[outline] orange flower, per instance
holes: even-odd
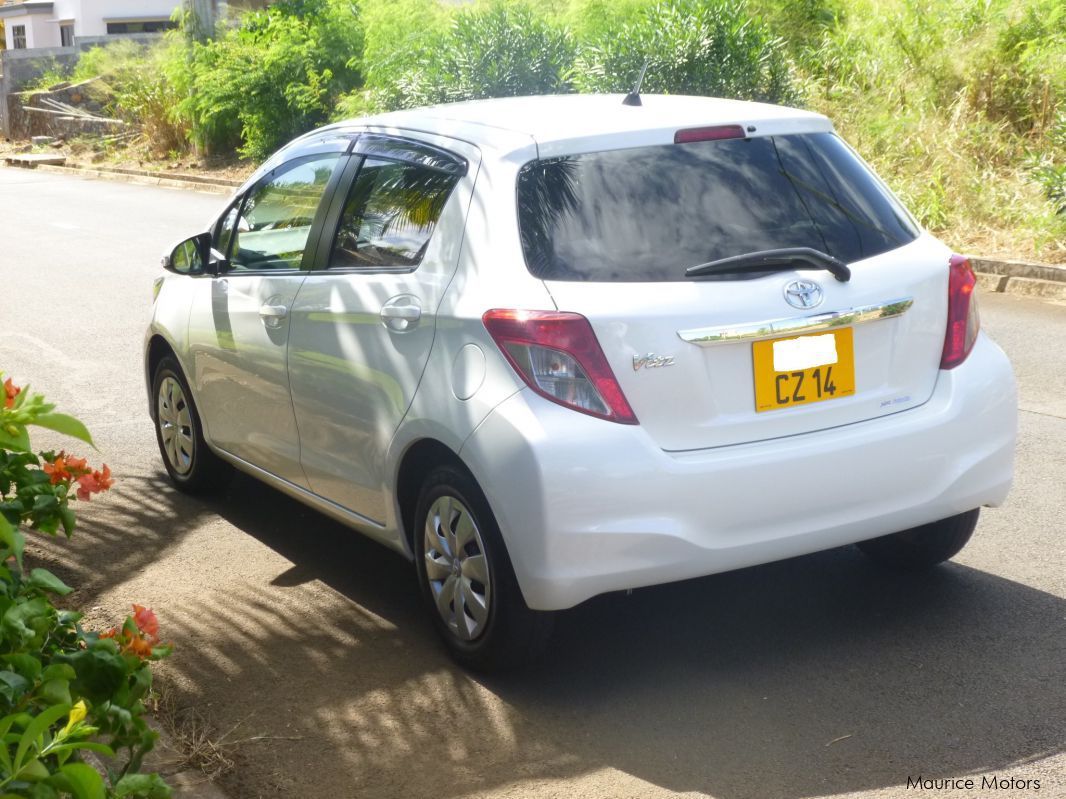
[[[67,468],[73,473],[88,473],[87,463],[85,458],[78,458],[67,455],[65,457]]]
[[[113,485],[114,481],[111,477],[111,473],[109,467],[105,464],[101,469],[82,475],[77,478],[78,485],[77,494],[78,499],[83,500],[89,500],[92,494],[101,492],[107,490]]]
[[[42,468],[45,473],[50,476],[51,483],[55,485],[61,482],[68,482],[76,478],[80,480],[82,476],[90,475],[90,471],[84,458],[75,458],[62,451],[50,462],[46,462]]]
[[[140,631],[147,636],[152,643],[158,642],[159,623],[157,617],[151,609],[135,604],[133,605],[134,613],[133,618],[134,622]]]
[[[115,627],[113,627],[108,630],[102,633],[100,633],[99,638],[115,638],[118,634],[118,629]]]
[[[143,658],[149,658],[152,654],[152,646],[150,642],[140,637],[133,638],[123,647],[124,651],[132,653]]]
[[[5,408],[9,408],[13,407],[15,398],[21,393],[21,387],[15,386],[10,377],[4,381],[3,386],[5,394]]]
[[[49,475],[51,484],[55,485],[61,482],[69,481],[75,476],[68,470],[67,466],[65,453],[60,452],[53,461],[45,463],[42,468],[45,474]]]

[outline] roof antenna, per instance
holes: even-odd
[[[622,101],[623,105],[630,106],[642,106],[640,94],[640,90],[650,59],[646,58],[642,67],[639,75],[632,89]]]

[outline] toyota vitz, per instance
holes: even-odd
[[[784,107],[688,96],[571,96],[487,100],[400,112],[327,126],[291,142],[258,170],[205,232],[181,243],[165,258],[144,351],[150,406],[165,467],[179,489],[214,489],[234,466],[412,558],[427,606],[452,655],[467,666],[489,668],[521,661],[544,644],[555,612],[602,593],[692,578],[854,543],[875,559],[898,567],[928,567],[954,556],[972,535],[981,506],[1003,503],[1012,479],[1017,410],[1011,366],[1001,350],[980,330],[971,264],[922,229],[823,116]]]

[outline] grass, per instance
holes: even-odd
[[[808,14],[780,29],[795,32],[789,40],[808,106],[832,118],[841,134],[854,145],[929,229],[959,251],[1066,263],[1066,7],[1056,0],[803,0],[790,7],[802,6]]]

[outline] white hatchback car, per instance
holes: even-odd
[[[697,577],[857,542],[872,557],[896,566],[927,567],[954,556],[971,536],[980,506],[1001,504],[1011,485],[1016,428],[1015,388],[1009,360],[979,328],[971,266],[920,227],[822,115],[770,105],[678,96],[645,96],[641,105],[623,104],[621,96],[571,96],[489,100],[401,112],[328,126],[293,141],[258,170],[205,233],[180,243],[165,260],[144,353],[150,404],[166,469],[178,488],[212,489],[233,465],[412,558],[423,594],[447,645],[463,664],[485,668],[521,661],[544,644],[554,612],[602,593]]]

